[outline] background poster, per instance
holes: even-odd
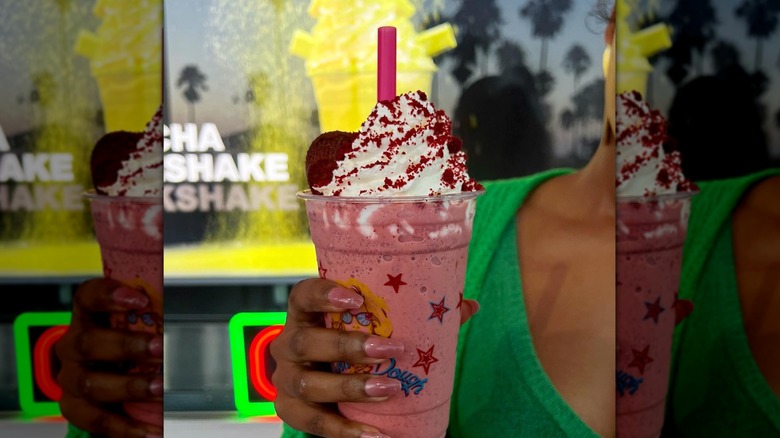
[[[161,101],[161,0],[122,3],[87,0],[44,0],[28,1],[0,0],[0,76],[4,83],[0,90],[0,276],[80,276],[100,274],[100,255],[93,237],[90,214],[81,195],[92,187],[89,164],[92,146],[107,131],[123,130],[142,131]]]
[[[696,180],[734,177],[780,164],[780,2],[747,0],[635,0],[631,21],[640,29],[662,20],[673,28],[672,47],[650,58],[654,70],[648,82],[648,101],[668,118],[670,134],[674,136],[682,153],[683,170],[689,178]]]
[[[315,272],[313,251],[309,243],[304,210],[294,193],[307,187],[302,167],[308,145],[323,129],[323,119],[342,95],[329,89],[347,82],[360,84],[360,79],[316,76],[293,48],[296,33],[330,37],[310,57],[330,55],[336,64],[349,51],[361,51],[376,40],[376,28],[389,22],[409,28],[399,32],[399,74],[401,59],[423,50],[408,41],[443,23],[453,27],[458,45],[430,58],[437,71],[425,72],[422,67],[412,73],[423,76],[408,83],[423,84],[434,104],[452,117],[455,133],[463,138],[473,176],[482,181],[524,175],[559,166],[579,167],[586,162],[600,139],[603,104],[602,54],[604,25],[592,13],[596,2],[520,2],[509,0],[462,0],[351,2],[334,13],[325,2],[298,0],[170,0],[165,2],[166,55],[165,106],[166,121],[166,275],[177,276],[221,272],[288,273]],[[360,121],[368,115],[370,107],[357,116]],[[368,84],[375,84],[373,73],[368,73]]]

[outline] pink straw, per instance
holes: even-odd
[[[396,27],[385,26],[378,29],[378,56],[377,97],[378,101],[384,101],[391,100],[396,97]]]

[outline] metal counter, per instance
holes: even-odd
[[[214,437],[225,438],[280,438],[282,431],[282,424],[279,420],[257,419],[239,419],[234,412],[221,413],[217,412],[178,412],[174,413],[166,413],[164,420],[165,438],[210,438]]]

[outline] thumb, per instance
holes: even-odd
[[[475,300],[463,299],[461,306],[461,325],[468,321],[472,316],[478,312],[480,307],[479,303]]]

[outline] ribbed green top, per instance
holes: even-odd
[[[83,431],[77,428],[71,424],[68,424],[68,430],[67,434],[65,438],[91,438],[91,434],[88,432]]]
[[[677,327],[675,334],[667,411],[665,436],[698,437],[728,437],[741,436],[780,437],[780,402],[762,376],[751,354],[743,323],[738,292],[732,243],[732,213],[746,191],[764,178],[780,174],[780,169],[772,169],[740,178],[699,183],[701,192],[693,198],[688,233],[684,250],[680,297],[694,301],[694,311]]]

